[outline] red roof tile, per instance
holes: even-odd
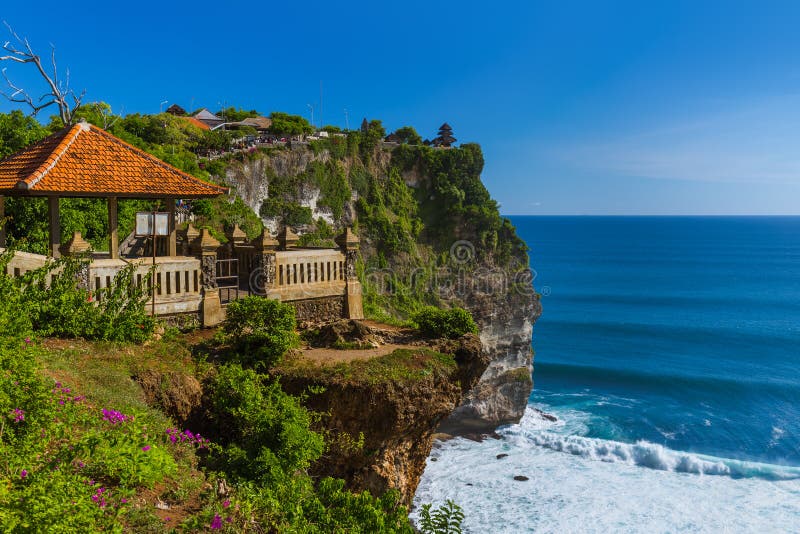
[[[0,161],[0,195],[49,195],[100,197],[114,196],[125,197],[162,197],[191,198],[216,196],[227,192],[226,188],[214,185],[183,172],[147,153],[128,144],[107,132],[88,123],[81,123],[64,129],[21,151]]]
[[[179,117],[184,120],[185,120],[198,127],[204,130],[210,130],[210,126],[207,124],[199,120],[194,117]]]

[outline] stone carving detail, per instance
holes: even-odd
[[[212,254],[204,254],[201,261],[202,277],[202,283],[204,288],[217,288],[218,286],[216,280],[216,255]]]
[[[346,261],[345,274],[347,279],[356,279],[356,262],[358,254],[358,250],[346,250]]]
[[[270,254],[264,254],[262,257],[264,277],[264,283],[266,287],[270,287],[275,284],[276,276],[276,257],[274,253]]]

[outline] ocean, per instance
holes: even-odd
[[[500,438],[476,442],[459,438],[435,445],[416,495],[415,505],[452,499],[465,510],[464,532],[800,532],[800,217],[511,217],[519,235],[529,244],[536,289],[541,293],[544,312],[534,329],[534,385],[527,412],[519,424],[499,428]],[[536,409],[557,416],[557,422],[543,418]],[[515,481],[517,475],[527,476],[529,481]]]

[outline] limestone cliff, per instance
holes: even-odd
[[[531,390],[532,355],[531,340],[533,325],[541,312],[538,297],[533,290],[526,249],[509,222],[499,217],[496,205],[480,181],[483,159],[477,144],[450,150],[437,150],[421,147],[351,146],[350,138],[346,147],[318,144],[270,151],[232,162],[227,169],[227,181],[273,231],[288,222],[299,234],[324,239],[343,226],[355,225],[362,242],[363,269],[359,272],[365,291],[365,311],[376,318],[406,317],[421,305],[463,306],[471,311],[479,325],[483,348],[491,362],[480,380],[439,429],[448,433],[490,431],[498,425],[517,421],[522,416]]]
[[[454,355],[457,366],[437,365],[428,352],[418,352],[412,348],[407,359],[399,365],[408,366],[399,377],[390,371],[381,371],[388,376],[354,376],[351,371],[326,371],[316,368],[287,366],[278,370],[283,388],[291,394],[302,394],[311,386],[324,386],[324,392],[308,396],[306,403],[312,410],[325,414],[320,425],[325,429],[330,449],[311,469],[314,476],[332,476],[346,480],[349,487],[356,490],[368,489],[373,495],[381,495],[391,488],[398,489],[406,503],[410,504],[425,466],[426,459],[431,450],[434,431],[439,421],[446,417],[459,405],[467,391],[475,384],[488,363],[477,337],[470,334],[457,341],[440,341],[433,346],[437,351]],[[393,364],[381,362],[379,358],[375,363],[375,368],[389,368]],[[363,436],[363,444],[356,446],[359,436]]]

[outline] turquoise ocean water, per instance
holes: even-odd
[[[558,416],[556,423],[542,418],[531,408],[519,424],[500,429],[501,439],[477,443],[459,438],[440,445],[433,452],[417,495],[416,503],[455,499],[465,510],[469,532],[800,532],[800,218],[759,217],[511,217],[520,235],[530,246],[537,290],[543,293],[544,314],[534,328],[535,388],[528,405]],[[513,481],[515,474],[530,477],[528,482]]]

